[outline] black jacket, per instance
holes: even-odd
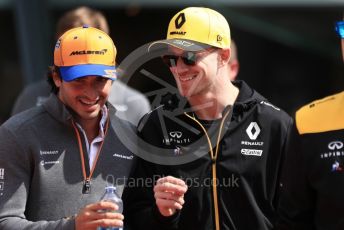
[[[164,111],[164,107],[159,107],[143,118],[138,127],[140,135],[145,142],[141,146],[141,150],[146,153],[151,151],[151,156],[144,154],[138,164],[136,176],[142,179],[143,184],[132,186],[127,194],[138,205],[125,217],[128,221],[136,223],[134,230],[144,226],[148,228],[163,229],[201,229],[208,230],[215,229],[215,210],[212,181],[214,181],[217,192],[218,209],[220,229],[256,230],[263,229],[272,229],[276,218],[276,208],[279,186],[280,167],[283,159],[286,141],[292,120],[286,113],[273,105],[243,82],[235,82],[236,86],[241,90],[233,107],[225,108],[224,114],[228,113],[221,126],[221,121],[208,122],[200,121],[209,135],[213,151],[218,147],[218,158],[211,159],[208,141],[201,126],[190,117],[196,117],[191,111],[188,116],[183,114],[174,116],[168,111]],[[189,188],[185,196],[185,203],[182,210],[170,218],[165,218],[160,215],[155,204],[153,191],[154,181],[168,174],[185,180]],[[212,163],[216,166],[217,179],[213,180]],[[221,131],[219,144],[216,143],[220,129]]]
[[[293,130],[288,147],[283,176],[283,188],[280,201],[279,212],[278,230],[311,230],[315,229],[320,230],[340,230],[344,229],[344,215],[343,211],[344,203],[344,188],[343,184],[344,180],[344,121],[343,117],[344,109],[343,105],[344,97],[344,91],[307,104],[297,111],[296,116],[296,124]]]

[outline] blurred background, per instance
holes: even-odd
[[[293,116],[298,107],[315,99],[344,90],[344,67],[340,50],[340,41],[334,30],[334,22],[342,19],[344,8],[344,0],[205,0],[201,1],[189,0],[180,1],[176,0],[90,0],[0,0],[0,24],[1,29],[0,46],[0,124],[9,118],[15,100],[18,95],[25,85],[38,81],[44,77],[48,66],[53,64],[53,48],[56,42],[54,35],[57,19],[66,11],[81,5],[89,6],[99,10],[105,14],[109,22],[111,35],[118,50],[118,63],[138,47],[151,41],[162,39],[166,36],[167,26],[171,17],[181,9],[188,6],[204,6],[212,8],[223,14],[227,19],[231,27],[232,38],[236,41],[239,56],[240,68],[238,78],[244,80],[273,103]],[[154,84],[151,79],[141,76],[135,76],[128,81],[129,85],[144,93],[151,91]],[[155,68],[167,68],[162,65]],[[167,70],[163,75],[169,75]]]

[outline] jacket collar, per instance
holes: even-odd
[[[261,95],[253,89],[247,85],[244,81],[234,81],[233,84],[237,87],[239,88],[239,94],[233,106],[233,118],[243,115],[245,112],[250,110],[253,106],[262,101],[266,101],[266,99]]]
[[[233,83],[239,90],[239,94],[235,103],[243,103],[254,100],[259,101],[267,100],[264,97],[250,87],[246,82],[239,80],[238,81],[234,81]]]
[[[52,93],[51,93],[48,99],[42,105],[49,114],[54,118],[59,121],[63,123],[69,123],[72,117],[72,116],[66,107],[59,99],[56,94]]]

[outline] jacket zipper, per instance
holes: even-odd
[[[78,143],[79,150],[81,161],[82,170],[83,178],[83,184],[82,193],[87,194],[89,194],[91,191],[91,179],[97,163],[98,159],[99,156],[105,140],[108,129],[109,123],[109,118],[107,118],[104,135],[104,138],[97,152],[96,157],[93,164],[90,172],[88,176],[86,173],[86,167],[85,163],[84,154],[82,146],[82,143],[79,131],[73,119],[72,121],[72,125],[76,134],[77,139]]]
[[[185,115],[196,122],[202,129],[206,136],[208,143],[210,156],[212,161],[212,174],[213,182],[212,184],[214,208],[215,224],[215,228],[216,230],[220,230],[219,212],[218,203],[218,196],[216,184],[215,182],[217,178],[216,169],[216,162],[218,154],[220,140],[223,129],[224,122],[229,114],[231,110],[228,110],[223,117],[222,121],[221,122],[219,131],[216,144],[215,152],[214,154],[211,142],[211,141],[207,132],[203,125],[195,118],[184,112]]]

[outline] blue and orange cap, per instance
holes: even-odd
[[[111,38],[104,32],[92,27],[84,26],[71,29],[64,33],[58,40],[55,46],[54,53],[54,65],[59,67],[61,76],[63,80],[69,82],[81,77],[90,76],[99,76],[113,80],[116,80],[116,75],[115,60],[117,52],[116,48]]]

